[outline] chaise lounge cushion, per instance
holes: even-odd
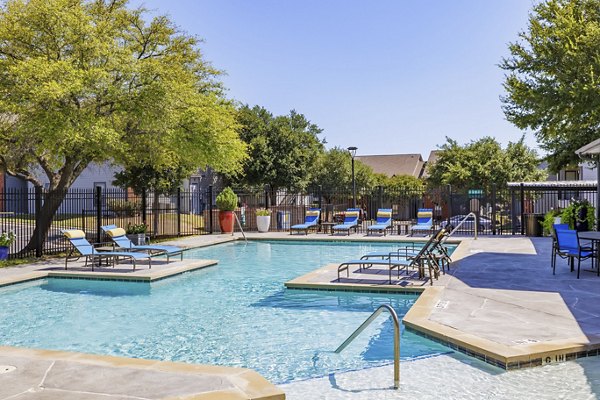
[[[122,236],[126,234],[126,231],[122,228],[115,228],[107,230],[106,229],[106,233],[112,238],[113,237],[117,237]]]
[[[84,231],[80,230],[65,230],[63,233],[65,237],[66,237],[69,239],[74,239],[85,238],[86,235]]]

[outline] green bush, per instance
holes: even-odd
[[[4,232],[0,234],[0,246],[7,247],[9,247],[16,239],[16,235],[11,231],[7,232]]]
[[[561,212],[558,210],[551,210],[545,214],[544,219],[542,223],[543,231],[543,235],[546,236],[550,236],[554,222],[555,218],[561,215]]]
[[[256,211],[256,215],[259,216],[267,216],[271,215],[271,214],[270,210],[266,209],[257,209]]]
[[[140,202],[134,201],[130,201],[119,199],[107,199],[107,205],[109,209],[119,216],[131,217],[139,214],[141,210],[141,206]]]
[[[127,235],[128,234],[142,234],[146,233],[147,229],[147,225],[143,223],[141,224],[136,224],[128,223],[126,230]]]
[[[593,229],[596,221],[595,216],[595,208],[590,204],[588,200],[584,199],[585,200],[574,200],[570,203],[568,207],[564,208],[561,214],[562,223],[566,223],[569,224],[570,229],[576,229],[578,223],[582,223],[586,221],[588,225],[588,229]],[[585,219],[580,217],[585,213]]]
[[[219,210],[224,211],[232,211],[236,209],[238,202],[238,197],[233,191],[230,187],[226,187],[216,198],[216,204]]]

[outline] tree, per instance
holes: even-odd
[[[315,164],[320,154],[323,150],[323,144],[317,137],[322,131],[318,126],[307,120],[305,116],[293,110],[288,115],[275,117],[263,107],[258,106],[250,107],[246,105],[240,108],[238,114],[238,121],[241,127],[240,136],[249,146],[250,157],[246,161],[243,175],[232,179],[235,183],[253,186],[269,184],[273,196],[279,188],[294,189],[304,189],[310,182],[315,170]]]
[[[455,140],[448,138],[446,143],[442,145],[436,162],[428,167],[428,183],[434,186],[445,185],[449,184],[458,189],[468,189],[472,188],[488,190],[494,185],[500,188],[505,186],[509,181],[538,181],[544,179],[546,175],[545,171],[538,168],[539,162],[536,152],[525,145],[523,136],[517,143],[509,143],[506,149],[502,149],[501,145],[492,137],[485,137],[462,146]]]
[[[36,247],[38,232],[45,238],[55,213],[72,183],[90,163],[110,161],[126,167],[141,164],[164,168],[175,158],[188,167],[205,167],[209,165],[218,170],[232,172],[238,170],[245,156],[245,144],[238,139],[234,106],[223,98],[221,84],[215,80],[219,73],[204,60],[198,48],[198,40],[180,32],[167,17],[159,16],[146,23],[144,9],[129,10],[126,0],[7,0],[0,9],[0,167],[9,174],[26,180],[39,188],[44,184],[39,174],[45,175],[49,183],[39,222],[24,252]]]
[[[405,193],[413,195],[421,195],[424,193],[425,187],[424,181],[411,175],[396,175],[389,177],[383,175],[380,179],[378,183],[380,185],[391,191],[399,193]]]
[[[501,68],[508,72],[504,84],[507,94],[502,100],[507,119],[522,129],[529,128],[533,130],[543,149],[549,152],[548,159],[550,169],[555,172],[568,165],[580,162],[574,150],[600,137],[600,86],[598,82],[600,72],[600,0],[548,0],[535,5],[529,19],[528,31],[519,33],[521,41],[509,44],[511,56],[502,60]]]

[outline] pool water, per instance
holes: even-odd
[[[0,344],[5,345],[64,350],[140,358],[214,364],[252,368],[276,384],[326,375],[332,372],[353,370],[390,363],[393,357],[393,326],[389,317],[382,315],[339,356],[332,351],[381,304],[390,304],[401,318],[417,299],[416,295],[313,291],[284,289],[283,282],[330,263],[359,256],[369,251],[388,249],[391,245],[376,243],[252,242],[245,244],[239,242],[186,251],[185,258],[219,259],[216,266],[151,283],[65,279],[47,279],[0,288]],[[401,357],[405,359],[448,353],[448,348],[407,331],[402,331]]]

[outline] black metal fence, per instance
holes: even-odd
[[[367,227],[375,222],[377,210],[381,208],[391,208],[394,224],[392,234],[405,234],[415,222],[419,208],[430,208],[434,210],[434,224],[437,228],[449,222],[454,226],[471,212],[477,213],[477,220],[470,220],[459,229],[458,234],[473,235],[476,223],[479,235],[538,234],[530,230],[539,226],[539,220],[547,211],[566,207],[573,198],[587,200],[596,205],[596,189],[579,187],[567,188],[512,186],[485,191],[479,189],[459,191],[447,186],[420,191],[392,190],[382,187],[357,189],[355,198],[350,190],[325,191],[317,187],[300,192],[296,191],[263,189],[259,190],[236,190],[240,200],[236,212],[243,230],[256,231],[256,210],[263,208],[271,210],[271,231],[288,231],[291,225],[303,223],[306,209],[313,207],[321,209],[321,222],[332,223],[343,221],[344,211],[354,205],[362,209],[359,233],[366,233]],[[0,194],[0,231],[13,231],[17,237],[10,250],[11,257],[39,256],[67,251],[70,246],[61,233],[62,229],[82,229],[90,241],[98,243],[107,240],[99,227],[112,224],[125,228],[129,225],[147,224],[147,234],[154,238],[219,233],[218,211],[215,200],[222,188],[210,187],[205,190],[179,191],[171,195],[156,195],[150,191],[139,195],[127,190],[73,189],[65,193],[49,193],[42,190],[7,190]],[[54,213],[50,209],[52,204],[58,204]],[[54,217],[47,221],[50,212]],[[236,223],[235,230],[240,231]]]

